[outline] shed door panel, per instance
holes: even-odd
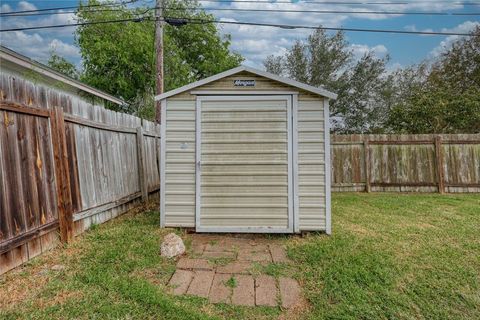
[[[277,100],[272,97],[268,100],[245,100],[233,97],[230,101],[202,101],[200,111],[201,130],[200,139],[200,168],[199,172],[200,192],[199,216],[197,226],[197,231],[242,231],[251,232],[260,231],[264,232],[287,231],[291,228],[289,198],[289,128],[290,105],[287,99]]]

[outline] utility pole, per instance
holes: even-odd
[[[163,55],[163,14],[164,0],[156,0],[155,17],[155,43],[156,65],[156,90],[155,95],[163,94],[164,90],[164,78]],[[155,109],[156,111],[155,119],[156,123],[160,124],[161,120],[161,101],[156,101]]]

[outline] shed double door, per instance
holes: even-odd
[[[288,233],[293,231],[292,115],[292,96],[197,96],[196,134],[196,232],[275,232]]]

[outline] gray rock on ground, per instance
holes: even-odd
[[[168,258],[176,257],[185,253],[185,247],[183,242],[181,238],[177,235],[173,233],[170,233],[164,237],[164,240],[161,245],[161,255]]]

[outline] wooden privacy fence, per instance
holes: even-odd
[[[451,135],[331,135],[331,144],[332,174],[332,191],[387,191],[446,192],[480,192],[480,134],[453,134]]]
[[[160,129],[158,125],[133,116],[115,112],[88,103],[83,99],[30,83],[24,80],[0,74],[0,270],[0,274],[55,246],[59,239],[66,242],[92,225],[102,223],[122,213],[159,191],[159,148]]]

